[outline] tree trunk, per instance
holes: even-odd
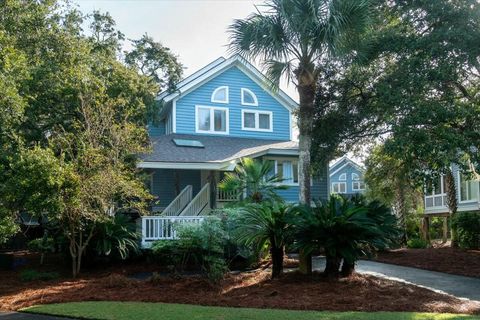
[[[445,176],[445,181],[447,197],[447,206],[450,212],[450,215],[453,219],[458,209],[457,193],[457,189],[455,184],[455,180],[451,168],[449,168]],[[452,239],[451,244],[452,247],[458,247],[458,241],[457,241],[454,228],[452,227],[451,231],[451,235]]]
[[[407,241],[407,231],[406,222],[407,210],[405,202],[405,188],[402,181],[396,181],[395,198],[395,209],[399,224],[403,232],[401,239],[401,243],[405,245]]]
[[[338,278],[339,276],[339,272],[341,260],[339,257],[335,256],[331,256],[327,255],[326,258],[326,266],[324,272],[325,275],[330,278]]]
[[[310,207],[311,201],[311,152],[314,111],[314,105],[316,86],[316,79],[314,75],[315,68],[313,63],[307,64],[302,63],[295,72],[298,84],[297,88],[299,95],[300,106],[298,115],[299,139],[299,186],[300,192],[299,197],[300,203]],[[311,274],[312,270],[311,259],[311,255],[305,255],[302,250],[300,253],[300,272],[304,274]]]
[[[341,276],[344,277],[348,277],[352,275],[354,273],[355,269],[355,263],[348,263],[344,258],[343,261],[341,271]]]
[[[272,280],[281,276],[283,272],[283,268],[284,248],[282,247],[276,247],[272,246],[270,250],[272,259]]]

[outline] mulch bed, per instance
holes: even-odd
[[[147,266],[127,268],[116,268],[118,273],[113,273],[109,270],[88,273],[76,280],[66,278],[52,281],[20,282],[17,271],[0,272],[0,310],[17,310],[31,305],[63,302],[104,300],[119,301],[136,301],[178,303],[218,306],[289,309],[304,310],[365,311],[408,311],[465,313],[480,314],[480,303],[462,300],[415,286],[366,275],[355,275],[347,279],[337,280],[327,280],[319,273],[308,278],[293,272],[285,274],[283,278],[278,280],[270,280],[268,270],[259,270],[247,273],[231,274],[217,286],[213,286],[199,276],[176,278],[169,276],[161,276],[149,281],[135,280],[127,276],[139,271],[147,271]]]
[[[480,278],[480,250],[466,250],[447,247],[438,247],[440,248],[416,249],[400,249],[379,253],[375,261],[429,270],[453,274]]]

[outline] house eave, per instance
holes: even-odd
[[[229,171],[233,171],[236,165],[236,161],[232,161],[213,163],[206,163],[184,162],[152,162],[146,161],[144,162],[140,162],[137,164],[137,168],[146,169],[173,169],[196,170],[214,170]]]

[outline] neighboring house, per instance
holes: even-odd
[[[455,181],[457,194],[456,194],[458,206],[458,212],[469,211],[476,211],[480,210],[480,198],[479,189],[480,182],[477,180],[472,180],[469,176],[462,173],[458,166],[453,165],[451,167]],[[444,176],[440,176],[434,185],[425,189],[425,215],[436,216],[448,215],[449,211],[447,204],[447,194]]]
[[[174,233],[171,227],[173,220],[198,222],[214,208],[222,207],[227,202],[236,200],[233,195],[221,191],[216,187],[226,172],[233,170],[243,156],[275,161],[275,172],[282,176],[289,188],[278,192],[287,202],[299,202],[298,171],[298,143],[293,141],[292,132],[293,112],[298,107],[294,100],[280,90],[272,91],[266,78],[248,62],[238,55],[227,59],[219,58],[177,84],[175,91],[161,93],[157,99],[162,105],[159,125],[148,127],[152,143],[152,152],[144,157],[138,166],[151,174],[151,192],[158,198],[158,204],[152,208],[153,212],[162,215],[142,217],[142,245],[147,248],[153,240],[174,238]],[[328,184],[327,167],[325,172],[312,178],[312,199],[324,199],[328,197]]]
[[[330,193],[334,193],[348,195],[361,194],[366,190],[364,179],[364,175],[365,169],[350,159],[348,157],[344,156],[331,165],[329,169],[330,189]]]

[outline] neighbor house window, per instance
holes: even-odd
[[[256,96],[251,90],[244,88],[242,88],[241,91],[241,104],[243,105],[254,106],[258,106],[258,101]]]
[[[446,189],[445,180],[443,176],[438,177],[433,183],[429,183],[427,186],[425,196],[425,208],[442,207],[446,207]]]
[[[214,90],[211,97],[211,102],[220,103],[228,103],[229,101],[229,87],[227,86],[221,86]]]
[[[360,191],[365,190],[365,183],[362,181],[353,181],[352,184],[352,189],[355,191]]]
[[[242,130],[261,131],[267,131],[271,133],[273,125],[273,116],[272,112],[266,111],[242,110]]]
[[[352,180],[360,180],[359,175],[356,173],[352,173]]]
[[[342,173],[339,177],[339,180],[344,181],[348,180],[347,179],[347,177],[346,173]]]
[[[470,181],[468,176],[461,173],[459,173],[460,189],[459,191],[460,195],[460,201],[474,201],[478,199],[479,187],[479,182],[477,181],[471,180]]]
[[[227,108],[214,107],[196,106],[196,132],[226,134],[228,133],[228,128],[229,116]]]
[[[346,193],[346,183],[344,182],[333,182],[332,185],[332,193],[342,194]]]

